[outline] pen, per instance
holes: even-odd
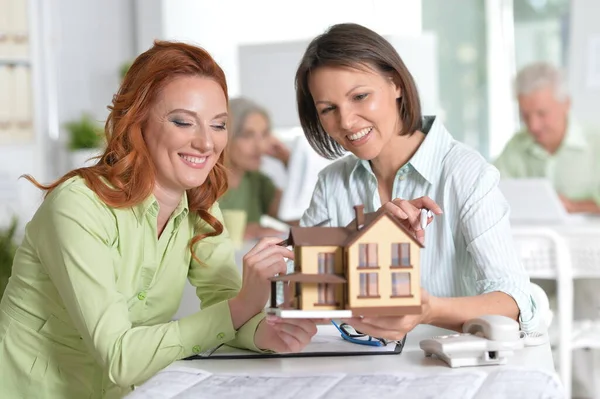
[[[430,210],[426,209],[422,209],[421,212],[420,220],[421,228],[424,230],[427,226],[427,224],[428,218],[433,217],[433,212]]]

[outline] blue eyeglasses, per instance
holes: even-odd
[[[357,331],[352,327],[345,323],[339,325],[332,320],[332,324],[339,330],[343,339],[352,343],[363,345],[376,346],[385,346],[390,342],[386,340],[379,338],[375,338]]]

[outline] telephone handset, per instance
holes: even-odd
[[[420,346],[427,357],[434,355],[443,360],[451,367],[476,366],[502,364],[507,363],[507,357],[512,355],[515,350],[521,349],[526,345],[533,345],[545,342],[542,335],[538,333],[528,334],[520,331],[519,323],[512,319],[501,315],[485,315],[471,320],[463,324],[463,333],[438,336],[420,341]]]

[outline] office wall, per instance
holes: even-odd
[[[32,49],[32,60],[35,124],[35,137],[31,142],[18,144],[7,144],[0,147],[1,166],[0,171],[0,225],[5,225],[12,214],[16,213],[19,217],[22,228],[36,210],[42,193],[19,176],[23,174],[30,174],[44,182],[52,181],[68,170],[68,153],[66,149],[67,133],[64,128],[65,123],[80,116],[82,112],[89,112],[100,122],[104,121],[108,112],[106,108],[118,87],[120,65],[134,55],[135,42],[133,12],[133,0],[106,0],[102,2],[71,0],[29,0],[30,30]]]
[[[437,35],[438,42],[436,51],[439,75],[439,93],[441,110],[438,114],[454,137],[480,151],[484,156],[488,156],[489,151],[488,127],[489,117],[488,98],[489,80],[486,59],[489,50],[486,40],[486,6],[484,1],[478,0],[461,1],[462,7],[457,7],[454,1],[423,0],[423,30]]]
[[[309,40],[274,43],[240,45],[238,54],[240,71],[239,75],[240,93],[253,99],[267,108],[271,113],[274,126],[278,129],[291,129],[300,126],[297,110],[294,82],[297,67],[308,44]],[[438,115],[439,106],[437,40],[433,34],[425,33],[417,37],[389,35],[384,35],[396,49],[414,78],[418,87],[424,114]]]
[[[230,96],[240,95],[240,83],[237,45],[267,43],[309,39],[322,32],[330,25],[341,22],[357,22],[375,29],[381,34],[402,35],[418,35],[421,31],[421,0],[379,0],[375,1],[353,0],[306,0],[302,2],[288,2],[272,0],[257,0],[253,2],[245,2],[234,0],[221,0],[217,2],[203,2],[192,0],[172,0],[163,2],[164,38],[191,41],[207,49],[224,69],[228,79]],[[269,10],[268,14],[259,10]]]
[[[571,2],[571,19],[570,24],[571,28],[569,56],[569,77],[573,103],[573,111],[582,123],[595,126],[600,128],[600,115],[598,111],[600,103],[600,85],[591,86],[589,79],[589,68],[591,63],[590,44],[591,40],[600,37],[600,26],[597,19],[600,14],[600,0],[578,0]],[[595,53],[597,74],[600,74],[600,48],[597,48]]]
[[[69,167],[63,143],[67,140],[67,133],[64,129],[64,124],[72,119],[79,118],[82,112],[89,112],[99,121],[103,122],[108,114],[107,106],[118,88],[119,80],[119,67],[134,56],[136,47],[134,31],[135,27],[133,0],[105,0],[101,2],[73,0],[55,0],[56,7],[52,22],[57,36],[55,54],[57,84],[58,120],[60,127],[60,137],[57,144],[56,151],[64,156],[56,157],[55,172],[61,174]]]
[[[135,49],[136,55],[151,47],[155,39],[159,39],[163,37],[163,0],[134,0],[134,33]]]

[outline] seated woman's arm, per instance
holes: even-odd
[[[519,321],[524,330],[535,329],[537,322],[534,303],[530,293],[530,280],[520,261],[514,243],[509,222],[509,207],[497,186],[499,175],[495,168],[488,166],[481,171],[471,185],[466,185],[469,193],[460,210],[460,227],[467,243],[467,249],[476,264],[476,289],[479,295],[473,297],[445,298],[431,297],[431,307],[430,324],[459,331],[467,320],[485,314],[495,314],[504,315]]]
[[[228,268],[208,258],[212,273],[204,279],[206,287],[205,294],[212,306],[205,306],[201,311],[179,320],[150,326],[133,326],[128,313],[128,298],[117,285],[118,277],[131,266],[116,262],[113,255],[119,240],[119,233],[114,214],[90,192],[80,188],[69,188],[49,196],[41,206],[39,217],[31,229],[38,245],[38,255],[57,290],[72,321],[90,352],[106,370],[111,381],[120,386],[127,387],[141,383],[174,361],[215,346],[222,342],[236,337],[226,299],[234,294],[239,287],[238,282]]]
[[[196,259],[192,258],[188,275],[189,281],[196,289],[197,296],[200,300],[202,309],[206,309],[227,300],[232,299],[240,292],[242,282],[240,272],[235,262],[235,250],[226,229],[221,235],[206,238],[197,243],[194,249],[195,256],[204,264],[199,264]],[[254,337],[256,329],[265,316],[264,312],[257,312],[247,306],[243,309],[249,312],[236,312],[236,320],[233,320],[229,311],[225,310],[219,315],[223,320],[214,324],[219,327],[233,323],[226,331],[216,331],[212,334],[222,343],[227,342],[228,345],[259,351],[254,342]],[[222,214],[218,206],[214,205],[210,213],[223,224]],[[203,228],[211,228],[206,223],[202,223]]]

